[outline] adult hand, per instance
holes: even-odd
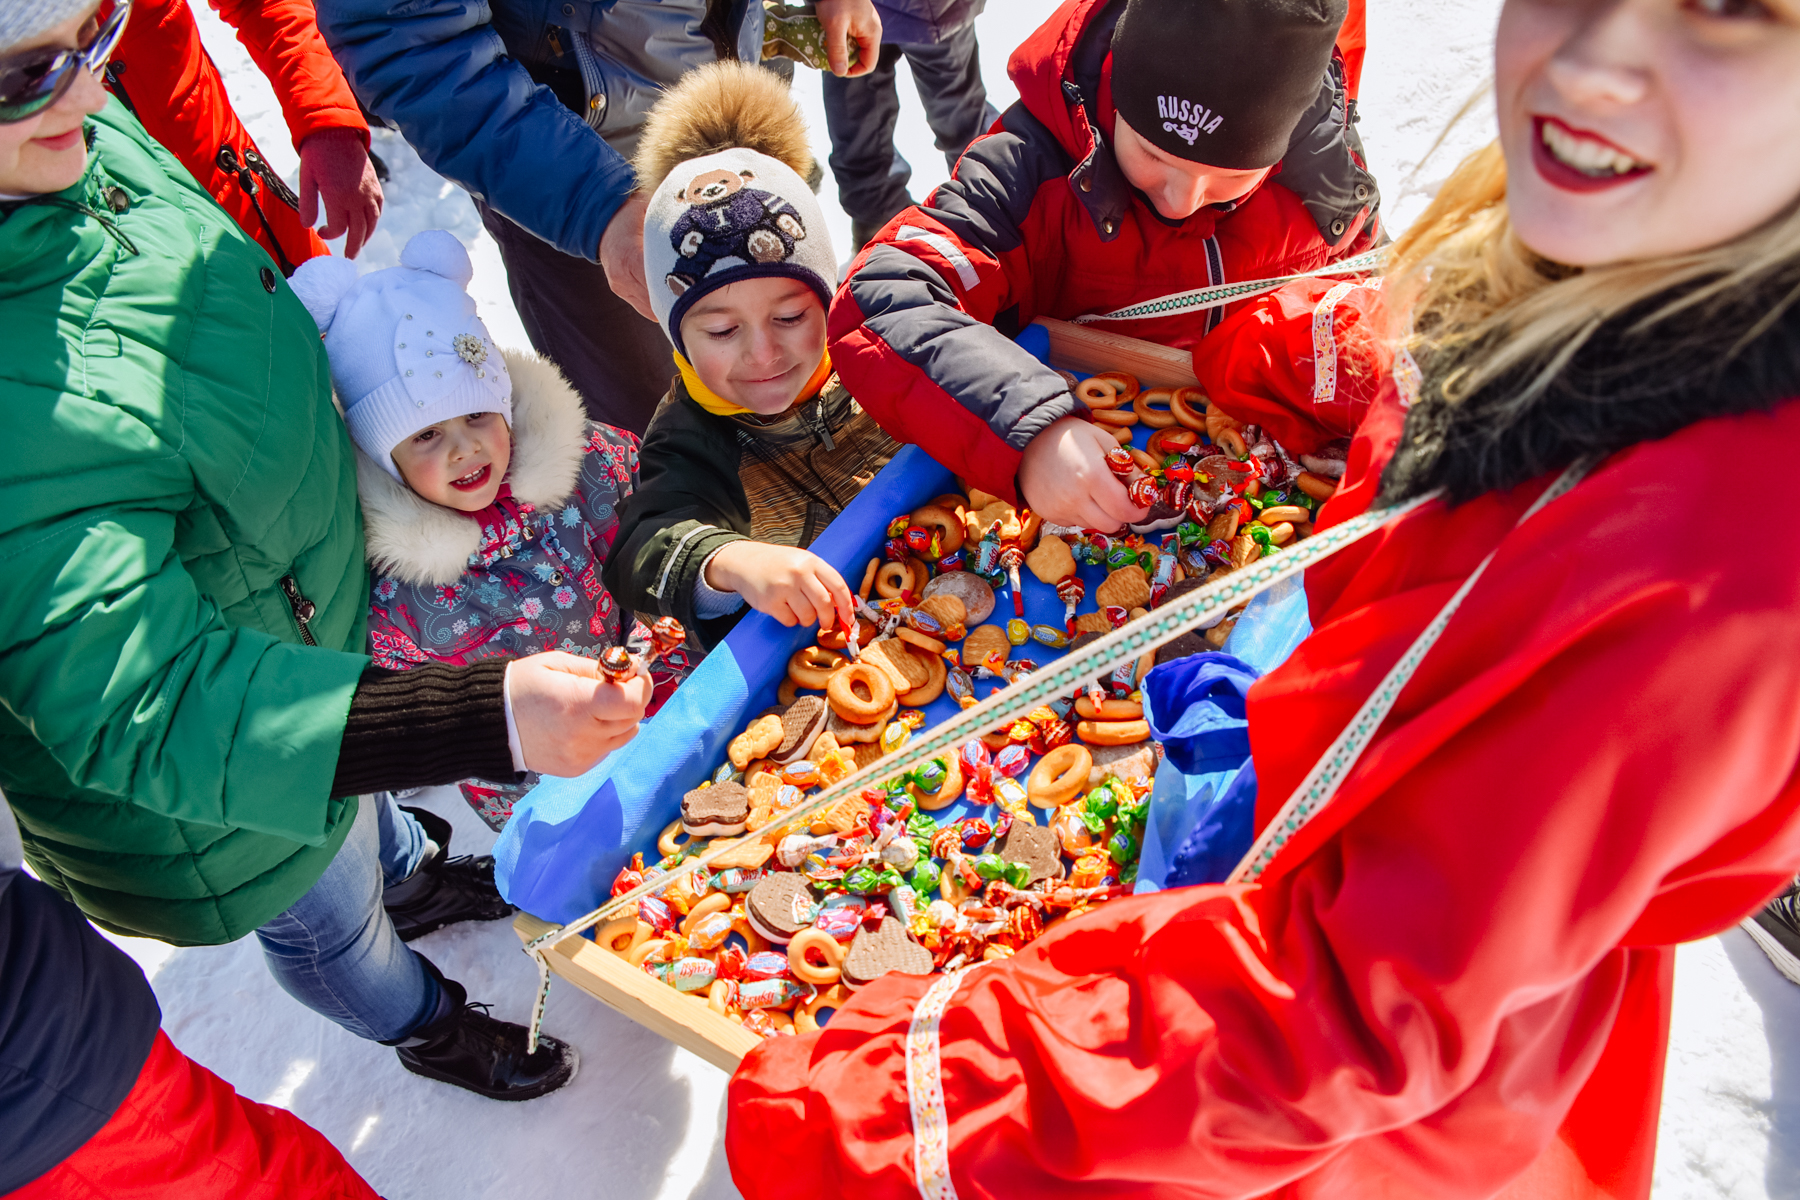
[[[558,651],[550,651],[515,660],[508,666],[506,684],[526,766],[537,773],[567,777],[580,775],[634,737],[651,695],[652,683],[642,672],[618,684],[601,675],[594,660]]]
[[[313,227],[321,215],[321,199],[325,224],[317,230],[326,240],[345,235],[344,256],[355,258],[374,231],[384,204],[382,189],[361,134],[349,129],[325,129],[308,136],[300,146],[300,219]]]
[[[848,78],[864,75],[873,70],[879,57],[882,28],[880,16],[870,0],[817,0],[816,11],[824,32],[824,42],[831,72],[836,76]],[[851,68],[847,44],[850,40],[856,43],[858,56],[856,65]]]
[[[1019,489],[1026,504],[1049,523],[1109,531],[1142,520],[1150,510],[1133,505],[1124,486],[1112,473],[1103,454],[1119,443],[1089,422],[1069,416],[1054,422],[1031,440],[1023,454],[1018,474]]]
[[[805,550],[745,540],[730,542],[711,556],[706,568],[706,582],[712,589],[740,594],[751,607],[772,616],[786,626],[817,624],[822,632],[833,628],[834,616],[848,627],[854,620],[854,598],[839,573],[821,558]]]
[[[646,319],[655,320],[644,276],[643,249],[643,231],[648,202],[648,193],[634,191],[624,202],[604,231],[599,248],[600,261],[610,289]]]

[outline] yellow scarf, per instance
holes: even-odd
[[[732,403],[720,397],[703,383],[692,366],[681,353],[675,352],[674,359],[687,392],[706,412],[720,416],[730,416],[752,414],[751,410]],[[828,351],[822,354],[820,364],[801,390],[794,403],[798,403],[816,395],[833,373]]]

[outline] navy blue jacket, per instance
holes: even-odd
[[[319,27],[362,105],[398,127],[426,163],[522,227],[569,254],[596,261],[601,234],[636,182],[628,162],[645,114],[663,88],[693,66],[724,56],[760,61],[764,22],[759,0],[472,0],[316,0]]]
[[[986,0],[872,0],[882,20],[882,39],[884,43],[907,45],[936,43],[967,26],[984,10]]]
[[[97,934],[75,906],[38,881],[22,874],[19,836],[9,808],[0,801],[0,1196],[12,1192],[47,1172],[87,1142],[109,1120],[131,1090],[151,1050],[160,1022],[160,1008],[137,963]]]

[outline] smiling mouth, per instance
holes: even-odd
[[[463,491],[472,491],[481,487],[489,478],[491,471],[491,465],[485,465],[463,477],[450,481],[450,486]]]
[[[1539,117],[1535,119],[1534,158],[1540,172],[1549,182],[1570,190],[1589,191],[1607,187],[1646,175],[1653,169],[1616,146],[1594,136],[1579,133],[1554,118]]]

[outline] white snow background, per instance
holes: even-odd
[[[494,1103],[403,1072],[389,1049],[358,1040],[291,1001],[270,979],[253,938],[229,946],[175,950],[155,942],[120,940],[150,974],[164,1010],[164,1026],[178,1046],[254,1098],[287,1107],[326,1133],[388,1200],[735,1197],[721,1146],[726,1075],[560,982],[553,988],[546,1029],[578,1045],[583,1063],[577,1080],[556,1095],[521,1105]],[[1681,948],[1655,1185],[1657,1200],[1800,1198],[1800,990],[1779,976],[1742,932]],[[1490,108],[1478,103],[1428,162],[1420,162],[1488,75],[1495,0],[1375,0],[1369,12],[1369,50],[1361,97],[1362,133],[1382,190],[1390,230],[1415,217],[1456,159],[1491,136]],[[476,268],[472,290],[494,335],[502,344],[525,345],[498,256],[463,191],[428,170],[395,133],[377,132],[374,144],[392,171],[381,228],[359,261],[366,270],[394,264],[407,237],[423,228],[446,228],[471,245]],[[445,929],[416,945],[504,1019],[526,1019],[535,975],[507,921]],[[273,164],[292,180],[298,163],[269,86],[208,6],[194,4],[209,50],[222,69],[239,111]],[[1049,0],[991,0],[979,23],[985,78],[997,109],[1016,97],[1004,70],[1011,48],[1054,9]],[[922,199],[946,174],[903,66],[900,147],[915,169],[913,195]],[[451,789],[436,789],[422,799],[456,823],[456,853],[482,852],[493,838]],[[828,151],[817,74],[801,68],[796,84],[822,162]],[[848,259],[849,227],[828,174],[821,198],[840,259]]]

